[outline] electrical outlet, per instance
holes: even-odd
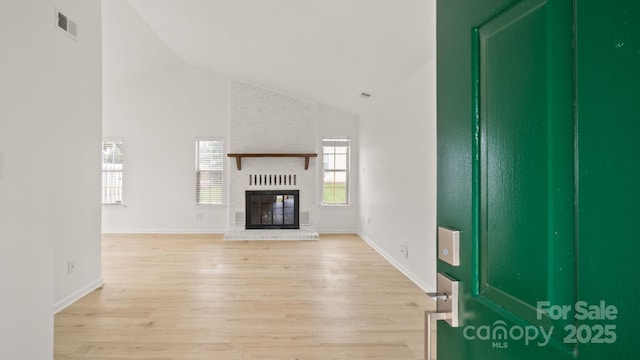
[[[71,274],[75,272],[76,270],[76,265],[75,261],[71,260],[69,261],[68,262],[68,274]]]
[[[408,258],[408,241],[407,239],[403,239],[401,242],[400,251],[404,256],[406,258]]]
[[[196,219],[198,222],[202,222],[204,218],[203,213],[200,212],[196,214]]]

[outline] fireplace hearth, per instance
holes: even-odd
[[[299,190],[263,190],[261,191],[246,191],[245,194],[246,205],[245,210],[246,214],[245,229],[249,230],[260,229],[299,229]]]

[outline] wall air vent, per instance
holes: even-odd
[[[76,23],[70,20],[67,16],[60,12],[56,10],[56,22],[58,29],[66,34],[72,38],[72,39],[77,40],[77,27]]]

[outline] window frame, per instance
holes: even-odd
[[[196,138],[195,143],[195,156],[194,163],[195,174],[194,184],[195,206],[216,206],[225,205],[225,188],[226,184],[225,179],[225,160],[224,162],[225,149],[224,138],[218,137],[208,137],[204,138]],[[220,169],[201,170],[199,167],[200,165],[200,142],[220,142],[221,150],[219,154],[220,162]],[[215,178],[218,174],[220,181],[219,189],[220,193],[219,202],[201,202],[200,192],[201,190],[200,183],[201,173],[207,173],[211,175],[211,178]]]
[[[350,206],[351,204],[350,196],[351,180],[351,137],[324,137],[322,140],[322,161],[323,165],[322,170],[322,198],[321,205],[324,206]],[[325,176],[328,171],[334,173],[334,185],[335,183],[335,174],[340,173],[344,173],[345,181],[345,202],[327,202],[325,199]],[[335,166],[336,161],[334,160],[334,168],[328,168],[324,161],[327,154],[325,151],[325,147],[342,147],[346,148],[346,160],[345,169],[336,169]],[[334,151],[332,154],[335,157],[337,153]]]
[[[124,170],[125,156],[124,140],[121,138],[105,138],[102,142],[102,162],[101,176],[102,174],[101,183],[101,204],[110,206],[117,205],[124,205],[124,200],[125,188],[124,184],[125,174]],[[119,188],[120,196],[120,201],[109,202],[105,202],[105,174],[110,174],[120,173],[120,184]],[[121,170],[113,169],[105,169],[105,164],[118,165],[115,162],[107,163],[104,162],[105,143],[120,143],[119,149],[121,153],[120,157],[121,159]]]

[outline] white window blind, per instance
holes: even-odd
[[[123,200],[123,140],[104,140],[102,146],[102,204],[122,204]]]
[[[323,204],[328,205],[345,205],[349,204],[349,168],[350,142],[350,138],[332,138],[323,140]]]
[[[196,204],[223,204],[223,155],[224,149],[222,140],[196,140]]]

